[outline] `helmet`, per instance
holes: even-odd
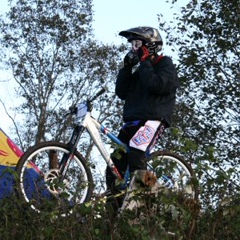
[[[141,26],[143,27],[137,27],[126,30],[120,32],[119,35],[127,38],[128,42],[130,42],[133,40],[139,40],[143,41],[143,45],[145,45],[148,49],[150,53],[151,54],[156,53],[162,49],[163,42],[158,30],[154,28],[145,26]]]

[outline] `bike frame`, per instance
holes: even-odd
[[[73,156],[76,149],[82,133],[86,128],[91,138],[101,154],[107,165],[119,181],[121,183],[123,183],[122,187],[125,188],[130,176],[128,167],[123,178],[121,175],[112,160],[105,146],[101,133],[107,136],[111,141],[115,143],[127,152],[129,151],[128,146],[119,139],[109,130],[105,126],[101,124],[95,119],[91,115],[91,111],[92,107],[90,102],[86,102],[88,103],[82,108],[87,108],[82,112],[84,112],[83,116],[79,117],[78,122],[77,120],[77,125],[74,130],[71,138],[68,144],[70,148],[69,154],[64,156],[60,164],[60,169],[62,178],[64,178],[68,165],[71,160],[71,156]],[[147,162],[148,167],[153,170],[152,166]]]
[[[119,181],[125,180],[125,184],[129,178],[129,174],[127,170],[124,177],[123,178],[116,167],[113,162],[106,148],[102,138],[101,133],[102,133],[108,137],[111,141],[115,143],[127,151],[128,151],[128,147],[112,133],[106,127],[102,125],[96,120],[91,116],[91,111],[88,110],[85,116],[84,117],[81,121],[81,123],[78,122],[77,125],[74,130],[70,140],[68,144],[70,146],[70,150],[68,155],[63,156],[63,158],[61,161],[60,166],[60,170],[62,173],[62,178],[65,174],[70,160],[71,162],[71,157],[74,153],[77,148],[78,143],[80,139],[81,135],[86,128],[89,133],[91,138],[101,154],[105,161],[107,165],[111,170],[112,172],[117,178]]]
[[[91,116],[90,112],[87,112],[87,113],[83,122],[81,125],[87,129],[94,143],[97,147],[102,156],[106,162],[108,166],[112,171],[115,176],[120,180],[122,180],[123,179],[118,170],[115,166],[110,156],[110,155],[106,149],[101,136],[100,132],[101,132],[118,145],[122,147],[127,151],[128,151],[128,147],[121,141],[110,131]]]

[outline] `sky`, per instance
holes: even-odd
[[[93,26],[94,32],[96,39],[104,43],[114,44],[118,44],[126,42],[126,39],[117,35],[120,31],[139,26],[149,26],[158,28],[158,14],[163,14],[165,21],[172,21],[175,13],[179,13],[181,7],[187,4],[188,0],[178,0],[173,9],[171,3],[166,3],[165,0],[148,0],[150,1],[142,0],[93,0],[93,12],[94,10],[93,19],[94,19]],[[17,101],[14,97],[11,85],[12,80],[10,72],[0,72],[0,99],[7,105],[8,109],[15,107]],[[12,124],[12,122],[5,112],[5,111],[0,101],[0,126],[8,135],[9,129]],[[0,14],[4,14],[8,9],[8,0],[1,0],[0,9]],[[15,119],[21,117],[19,116],[11,115]],[[169,51],[166,47],[164,51]],[[162,34],[163,40],[164,42],[164,35]],[[3,83],[2,80],[8,80]]]
[[[166,0],[150,0],[149,2],[145,0],[93,0],[93,7],[95,19],[93,25],[95,29],[95,33],[98,39],[104,42],[115,43],[119,43],[121,38],[118,34],[121,30],[125,30],[133,27],[142,26],[151,26],[157,28],[159,24],[157,15],[161,13],[164,15],[164,19],[169,21],[173,20],[173,12],[180,12],[180,7],[186,4],[188,0],[179,0],[173,9],[171,9],[171,4],[164,1]]]

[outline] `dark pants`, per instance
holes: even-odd
[[[135,170],[147,170],[146,156],[148,153],[148,149],[152,147],[156,141],[157,137],[161,134],[164,129],[164,126],[165,125],[161,124],[156,132],[154,137],[150,143],[146,152],[134,148],[130,148],[130,151],[127,153],[123,152],[121,149],[117,149],[112,153],[111,157],[115,165],[123,177],[128,165],[129,165],[129,169],[131,175]],[[119,133],[118,138],[124,143],[129,146],[129,144],[130,140],[139,129],[142,126],[144,126],[146,121],[136,121],[132,122],[129,122],[124,125],[121,129]],[[114,185],[116,177],[113,175],[109,167],[107,167],[106,172],[106,180],[107,188],[112,190],[114,194],[115,185],[114,187]]]

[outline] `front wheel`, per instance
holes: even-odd
[[[86,165],[86,161],[80,153],[76,151],[73,155],[69,156],[69,146],[62,143],[52,141],[50,142],[41,143],[28,149],[21,157],[16,167],[19,178],[17,188],[19,196],[25,200],[29,204],[32,209],[38,212],[57,212],[62,214],[66,214],[72,211],[75,206],[90,200],[93,188],[93,181],[91,171]],[[61,160],[66,157],[70,159],[67,166],[60,166]]]

